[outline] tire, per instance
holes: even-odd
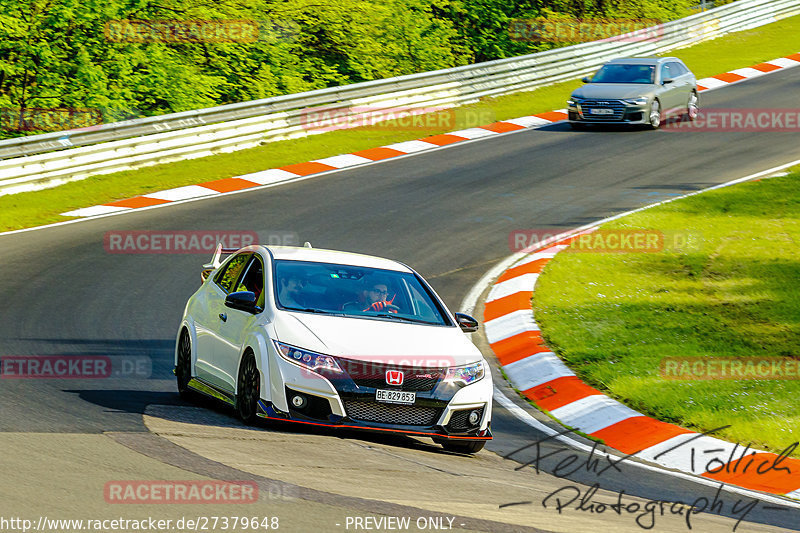
[[[177,362],[175,371],[178,391],[181,397],[188,400],[193,398],[192,390],[188,386],[191,379],[191,339],[187,330],[183,329],[180,336],[178,346]]]
[[[486,441],[474,441],[462,442],[446,440],[440,442],[444,449],[451,452],[467,454],[475,454],[484,448]]]
[[[236,409],[238,416],[245,424],[250,425],[254,424],[257,419],[258,402],[260,398],[260,374],[256,365],[255,357],[252,351],[247,351],[243,357],[240,366],[237,382]]]
[[[649,120],[649,125],[650,129],[657,130],[661,125],[661,110],[660,103],[658,99],[654,99],[651,105],[650,113],[648,118]]]
[[[692,91],[690,95],[689,100],[687,104],[687,109],[686,116],[689,121],[694,121],[698,115],[699,111],[699,100],[696,92]]]

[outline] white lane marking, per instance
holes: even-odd
[[[765,62],[783,68],[791,68],[800,65],[800,62],[784,57],[767,61]]]
[[[503,122],[507,122],[513,124],[527,128],[537,126],[542,126],[552,124],[552,121],[538,117],[534,116],[526,116],[522,117],[504,120]]]
[[[541,251],[541,253],[546,254],[555,254],[569,247],[569,245],[555,245],[557,246],[553,246],[546,248],[547,249]]]
[[[344,154],[315,160],[313,162],[321,163],[336,168],[344,168],[348,167],[372,162],[374,160],[351,154]]]
[[[487,302],[492,301],[519,292],[533,292],[534,283],[540,274],[531,273],[524,274],[497,284],[492,288],[487,298]]]
[[[406,153],[413,153],[432,149],[439,147],[435,144],[417,140],[413,140],[411,141],[402,142],[384,146],[384,148],[388,148]]]
[[[538,253],[529,254],[526,258],[514,265],[515,267],[533,262],[542,259],[550,259],[554,258],[557,252],[536,252]],[[559,247],[560,248],[567,248],[567,246]]]
[[[493,131],[478,127],[456,131],[450,133],[449,131],[448,135],[453,135],[461,137],[468,139],[473,139],[497,135],[498,133]]]
[[[77,209],[72,211],[61,213],[62,216],[87,217],[107,214],[130,210],[133,209],[128,207],[100,205],[90,207]]]
[[[503,366],[503,370],[513,385],[517,390],[524,391],[562,377],[576,375],[552,352],[541,352]]]
[[[527,331],[539,331],[540,328],[534,319],[530,309],[521,309],[483,323],[487,338],[490,344],[497,342]]]
[[[585,433],[590,434],[632,417],[644,416],[611,398],[600,394],[585,397],[558,408],[551,410],[551,414],[565,425],[576,428]]]
[[[236,177],[263,185],[271,184],[298,177],[300,175],[284,170],[275,168],[244,175]]]
[[[750,78],[760,76],[767,74],[767,72],[760,71],[751,67],[746,67],[744,68],[736,69],[728,72],[730,73],[742,76],[746,78]]]
[[[712,89],[717,88],[728,85],[730,83],[714,78],[705,78],[697,81],[697,85],[705,87],[708,89]]]
[[[168,201],[172,202],[205,196],[219,194],[217,191],[197,185],[191,185],[160,191],[153,193],[142,195],[144,197]]]

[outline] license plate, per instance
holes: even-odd
[[[392,390],[386,390],[378,389],[376,392],[376,401],[387,403],[406,404],[415,404],[415,392],[408,392]]]
[[[609,115],[614,114],[614,110],[613,109],[601,108],[591,108],[590,111],[591,114],[602,115]]]

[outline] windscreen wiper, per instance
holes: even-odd
[[[418,319],[411,318],[397,315],[398,314],[382,313],[371,315],[366,316],[375,316],[383,318],[387,318],[410,322],[414,323],[431,324],[430,322]]]
[[[331,315],[340,316],[344,313],[314,308],[301,308],[285,307],[285,309],[290,310],[306,312],[313,313]]]

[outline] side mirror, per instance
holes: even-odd
[[[225,298],[225,306],[235,309],[255,314],[261,310],[256,304],[256,298],[255,293],[248,291],[232,292]]]
[[[466,333],[469,333],[477,331],[479,327],[479,324],[477,320],[469,315],[462,313],[455,313],[455,317],[458,324],[462,331]]]
[[[666,79],[662,80],[662,85],[664,85],[668,84],[673,83],[674,79],[672,78],[664,78]]]
[[[584,83],[590,83],[591,79],[587,76],[588,77],[584,77],[580,80]]]

